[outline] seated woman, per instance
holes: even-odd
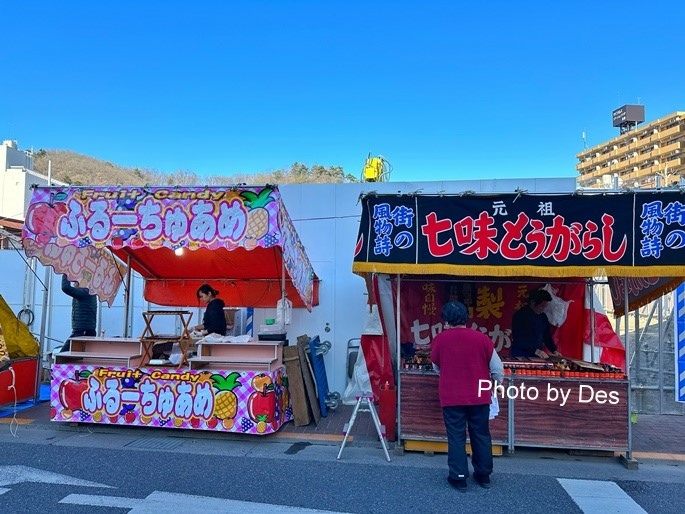
[[[201,331],[205,334],[215,333],[223,336],[226,335],[227,327],[226,318],[224,314],[224,301],[218,298],[219,291],[214,289],[208,284],[204,284],[197,290],[197,297],[200,302],[206,304],[206,308],[203,318],[203,323],[195,326],[195,330]]]

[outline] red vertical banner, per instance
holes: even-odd
[[[374,402],[378,402],[380,398],[380,391],[381,385],[386,384],[393,386],[395,385],[393,370],[393,365],[387,336],[383,335],[376,335],[362,334],[360,344],[365,359],[374,398]]]

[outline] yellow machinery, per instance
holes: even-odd
[[[385,182],[389,180],[389,176],[392,170],[392,167],[388,161],[381,155],[373,158],[369,152],[362,171],[362,182]]]

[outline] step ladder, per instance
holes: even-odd
[[[368,395],[356,396],[357,401],[349,421],[345,426],[344,431],[344,436],[337,458],[339,461],[359,412],[366,412],[370,413],[383,448],[387,461],[391,462],[386,442],[384,428],[381,424],[376,410],[373,403],[373,397],[371,393],[368,393]]]

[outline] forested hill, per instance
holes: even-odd
[[[163,173],[150,169],[125,167],[70,151],[62,150],[46,150],[42,149],[34,153],[34,170],[47,175],[49,161],[51,165],[52,178],[73,185],[212,185],[247,184],[322,183],[358,182],[355,176],[345,174],[342,167],[314,165],[310,167],[296,162],[288,168],[267,173],[202,177],[191,171],[181,170],[171,173]]]

